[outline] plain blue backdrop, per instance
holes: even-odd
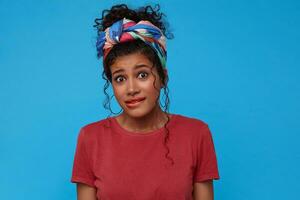
[[[198,118],[208,123],[213,135],[221,179],[214,182],[215,199],[226,200],[299,199],[300,157],[299,139],[300,99],[299,69],[300,35],[300,1],[284,0],[244,0],[176,1],[172,0],[160,1],[120,1],[36,0],[18,1],[0,0],[0,125],[0,191],[1,199],[17,200],[59,200],[76,199],[76,185],[70,183],[71,173],[78,131],[84,125],[101,119],[110,114],[101,106],[104,99],[101,60],[96,60],[94,19],[100,16],[101,10],[109,8],[116,3],[127,3],[133,7],[141,6],[145,3],[160,3],[162,10],[166,15],[175,38],[167,43],[168,54],[169,84],[171,102],[170,112]],[[119,108],[115,103],[114,112],[118,112]]]

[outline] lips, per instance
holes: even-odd
[[[126,106],[131,109],[138,107],[145,99],[146,98],[135,98],[137,99],[132,99],[128,101],[124,101],[126,102]]]
[[[141,98],[137,98],[126,101],[124,102],[127,104],[133,104],[141,101],[145,99],[145,97]]]

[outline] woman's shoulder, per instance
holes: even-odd
[[[106,118],[102,118],[96,121],[91,122],[86,124],[81,127],[84,129],[92,129],[101,127],[106,125],[108,121],[110,118],[110,117]]]
[[[190,116],[178,114],[175,116],[177,117],[176,121],[178,121],[175,123],[176,128],[174,128],[176,131],[182,133],[182,132],[186,133],[183,135],[187,135],[190,136],[195,139],[209,136],[210,132],[210,130],[208,124],[203,120],[197,117]]]
[[[195,117],[177,114],[176,117],[177,118],[176,120],[177,122],[175,123],[174,130],[177,134],[178,132],[180,136],[187,137],[196,142],[198,142],[202,140],[202,138],[209,138],[211,133],[208,124],[203,120],[199,118]]]
[[[99,135],[101,133],[105,132],[104,129],[108,127],[109,127],[109,122],[110,118],[111,117],[107,118],[100,119],[96,121],[88,123],[84,125],[80,128],[80,132],[84,132],[85,135],[87,135],[91,136],[96,134]]]
[[[202,127],[208,126],[208,124],[203,120],[197,117],[184,115],[182,114],[174,114],[175,117],[176,115],[176,119],[178,123],[179,124],[185,126],[190,127],[190,126],[199,128]]]

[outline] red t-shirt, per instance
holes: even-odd
[[[216,154],[211,133],[207,124],[200,120],[177,114],[173,114],[167,126],[169,130],[169,139],[167,143],[169,150],[168,156],[174,160],[174,166],[166,156],[167,150],[164,144],[165,128],[163,127],[157,130],[141,134],[132,132],[123,128],[114,117],[107,118],[87,125],[81,128],[78,138],[72,173],[71,182],[75,183],[79,182],[84,183],[97,189],[97,198],[103,200],[185,200],[192,200],[193,183],[213,179],[219,179]]]

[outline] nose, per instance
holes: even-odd
[[[127,84],[128,84],[127,87],[127,94],[131,96],[134,96],[139,93],[138,83],[137,85],[136,80],[133,79],[135,78],[129,78]]]

